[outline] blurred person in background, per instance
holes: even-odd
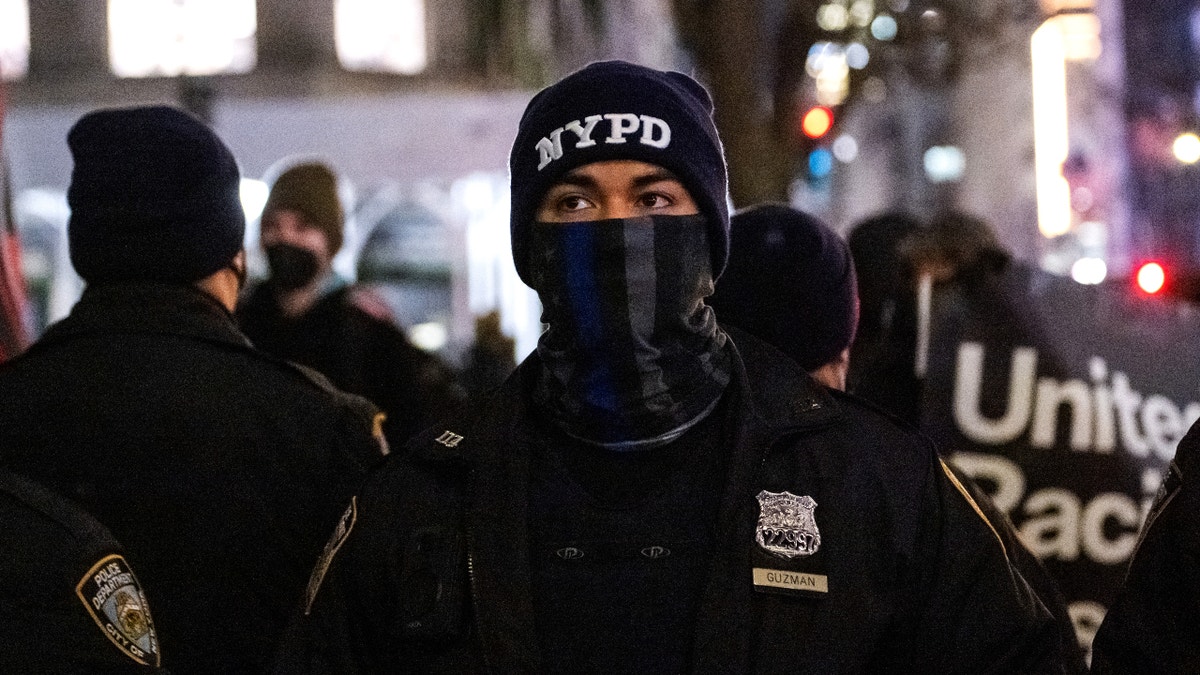
[[[707,300],[723,324],[732,324],[771,344],[793,359],[819,382],[834,389],[845,390],[851,349],[859,319],[859,305],[854,262],[845,241],[834,231],[814,217],[783,204],[761,204],[738,211],[731,218],[730,260],[714,294]]]
[[[854,340],[860,305],[855,265],[848,243],[815,217],[782,204],[764,204],[746,208],[732,215],[729,264],[708,301],[724,325],[732,324],[771,344],[801,365],[816,380],[836,390],[846,390],[846,374],[851,365],[850,347]],[[1008,557],[1054,615],[1058,625],[1062,652],[1070,656],[1064,672],[1085,672],[1086,666],[1063,594],[1044,566],[1020,539],[1012,523],[980,487],[946,461],[941,463],[946,471],[953,473],[1003,540]]]
[[[0,452],[0,549],[0,601],[4,609],[0,614],[0,673],[56,673],[145,674],[164,673],[156,629],[147,597],[127,559],[126,553],[104,526],[76,504],[4,468]]]
[[[269,265],[269,279],[250,290],[237,307],[239,325],[259,349],[318,370],[340,388],[371,400],[388,415],[383,427],[389,443],[398,448],[411,436],[460,403],[464,395],[452,370],[437,357],[413,345],[387,312],[384,304],[353,287],[332,269],[332,260],[343,245],[344,212],[339,198],[337,175],[322,163],[301,163],[286,170],[274,181],[261,218],[260,241]]]
[[[28,346],[29,339],[27,299],[25,281],[22,273],[21,252],[13,209],[12,191],[7,163],[3,155],[3,145],[0,143],[0,363],[12,358]],[[3,102],[0,100],[0,138],[2,138],[3,112]],[[0,99],[4,96],[0,90]]]
[[[926,227],[898,227],[896,222],[878,221],[867,229],[877,229],[872,239],[855,236],[868,225],[861,226],[848,238],[858,267],[865,270],[884,250],[886,265],[897,264],[896,272],[878,270],[864,274],[873,293],[884,287],[879,282],[887,280],[896,284],[892,293],[883,295],[892,309],[885,310],[890,317],[885,329],[878,334],[873,345],[858,350],[867,362],[859,364],[852,358],[849,390],[911,423],[920,423],[924,375],[921,364],[931,328],[929,323],[933,289],[951,286],[978,307],[1001,301],[993,285],[1011,260],[986,221],[965,212],[948,211],[935,216]],[[866,240],[888,248],[882,250],[866,245]],[[861,327],[871,321],[865,309]]]
[[[173,673],[261,672],[290,613],[301,598],[307,576],[350,495],[382,453],[377,409],[366,400],[334,390],[322,376],[256,350],[237,328],[232,312],[246,273],[239,169],[227,146],[201,121],[173,107],[152,106],[94,111],[80,118],[66,137],[74,163],[69,190],[68,244],[72,265],[88,285],[67,318],[51,326],[26,353],[0,366],[0,443],[6,467],[71,500],[93,515],[125,546],[129,562],[154,605],[154,624],[163,657]]]
[[[475,340],[467,352],[466,364],[462,373],[462,381],[470,396],[478,398],[500,386],[516,367],[515,356],[515,341],[503,332],[501,325],[501,316],[499,310],[493,310],[477,317],[475,321]]]
[[[906,241],[921,229],[921,223],[907,214],[896,212],[877,215],[854,225],[846,239],[856,268],[860,315],[855,339],[852,344],[847,385],[849,391],[858,392],[906,421],[917,422],[918,415],[916,381],[911,375],[915,350],[916,297],[913,278],[903,253]]]
[[[930,443],[852,399],[813,382],[798,364],[746,333],[723,329],[705,300],[725,266],[730,244],[726,166],[708,92],[689,76],[618,62],[593,63],[535,95],[524,113],[510,157],[512,245],[517,272],[541,297],[547,329],[534,352],[492,397],[420,436],[383,465],[352,504],[352,524],[338,529],[314,575],[305,611],[284,642],[278,672],[972,672],[1057,672],[1063,664],[1052,617],[1005,557],[1001,540],[942,468]]]

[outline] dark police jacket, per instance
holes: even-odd
[[[751,337],[737,337],[730,404],[738,422],[724,432],[732,457],[717,532],[718,542],[695,627],[692,671],[699,673],[791,672],[1004,673],[1065,671],[1052,617],[1008,561],[996,533],[945,469],[929,443],[854,400],[817,387],[794,363]],[[526,491],[535,437],[528,392],[540,366],[535,355],[526,360],[486,408],[415,439],[406,455],[390,458],[352,503],[313,576],[307,614],[289,628],[277,672],[535,672],[565,665],[541,663],[533,613]],[[794,543],[819,533],[820,545],[815,554],[780,558],[757,541],[766,528],[792,531]],[[811,498],[818,506],[807,516],[766,506],[761,493]]]
[[[1096,673],[1200,673],[1200,422],[1196,422],[1181,441],[1141,533],[1141,539],[1130,563],[1125,583],[1107,612],[1093,643],[1092,670]]]
[[[0,444],[8,466],[80,504],[122,542],[153,605],[162,652],[174,672],[243,672],[263,667],[342,508],[382,449],[371,433],[375,410],[367,401],[334,391],[289,364],[251,348],[227,311],[209,296],[185,285],[105,285],[89,287],[68,318],[51,327],[25,354],[0,366]]]
[[[120,545],[102,525],[75,504],[21,476],[0,467],[0,575],[0,673],[68,673],[145,674],[162,673],[156,631],[147,598]]]

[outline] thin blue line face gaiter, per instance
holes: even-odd
[[[549,326],[536,348],[545,366],[534,397],[539,407],[570,435],[589,442],[620,449],[649,448],[674,440],[714,408],[730,378],[730,360],[713,312],[702,302],[714,289],[704,215],[646,217],[570,223],[535,223],[530,232],[530,275],[544,307],[542,319]]]

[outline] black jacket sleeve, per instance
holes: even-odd
[[[1013,564],[1003,536],[944,462],[934,462],[929,479],[927,511],[937,517],[924,519],[919,536],[919,548],[926,556],[915,585],[916,619],[910,627],[911,662],[902,669],[910,672],[1013,673],[1072,673],[1072,661],[1059,638],[1059,632],[1049,610]]]
[[[1191,673],[1200,672],[1200,423],[1196,423],[1180,442],[1176,454],[1141,533],[1141,540],[1131,561],[1124,586],[1109,609],[1093,643],[1092,673]]]

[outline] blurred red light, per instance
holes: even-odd
[[[1155,294],[1162,290],[1165,284],[1166,276],[1164,269],[1158,262],[1149,262],[1142,265],[1138,270],[1136,276],[1136,281],[1139,288],[1147,294]]]
[[[834,119],[833,112],[829,108],[822,106],[817,106],[808,110],[802,119],[801,126],[802,130],[806,136],[816,139],[822,137],[832,128]]]

